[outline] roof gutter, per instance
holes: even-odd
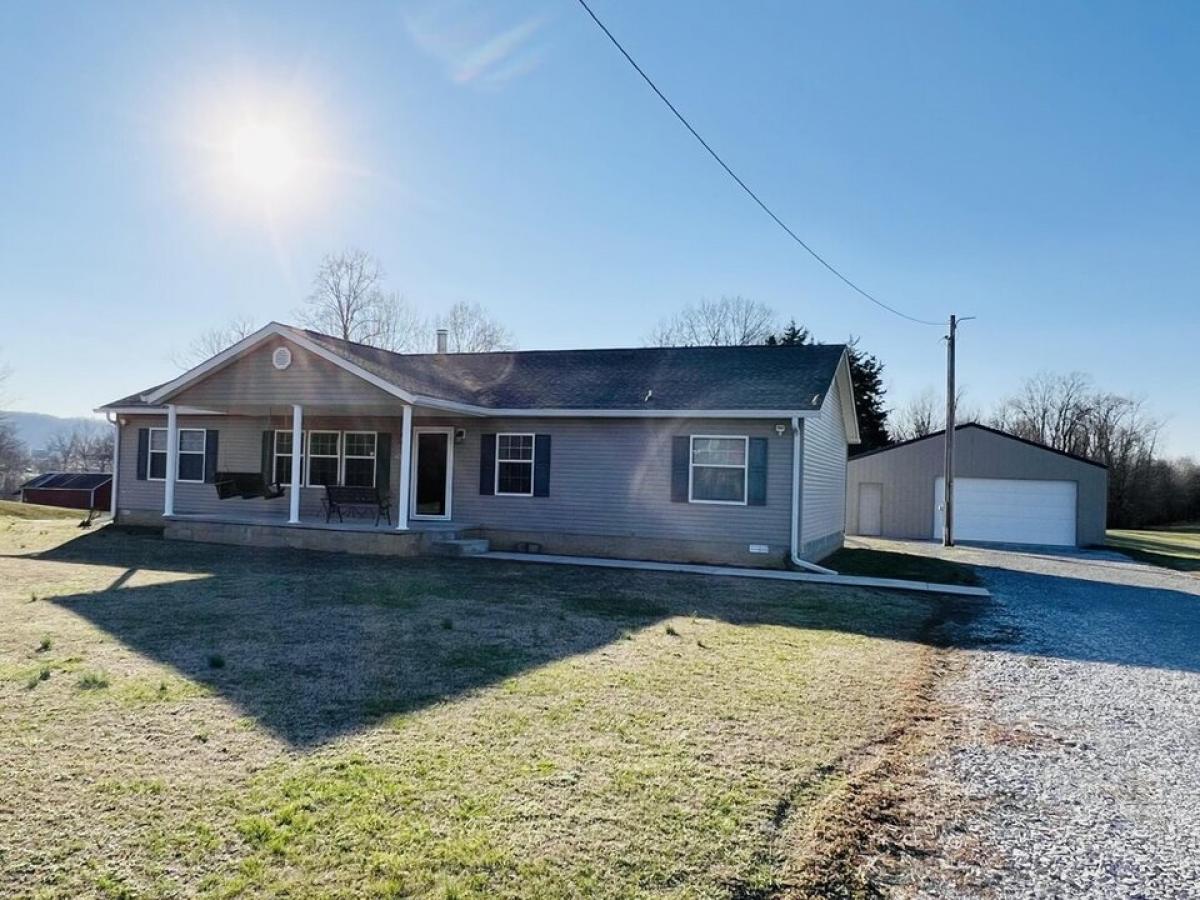
[[[792,462],[791,540],[789,561],[794,566],[812,572],[824,575],[837,575],[835,571],[800,558],[799,554],[801,533],[800,509],[802,468],[802,435],[799,415],[792,415],[791,422],[793,439]]]

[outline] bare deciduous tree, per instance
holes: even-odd
[[[214,356],[253,333],[257,328],[254,320],[248,316],[238,316],[231,319],[223,325],[209,329],[193,339],[184,351],[173,354],[172,361],[182,369],[189,369]]]
[[[771,308],[756,301],[739,296],[723,296],[718,300],[703,299],[697,304],[689,304],[678,313],[659,322],[647,339],[648,344],[654,346],[746,346],[766,343],[777,330],[776,314]]]
[[[1058,374],[1042,372],[1027,380],[1017,394],[1001,403],[991,423],[1016,436],[1046,444],[1052,448],[1105,463],[1109,474],[1109,525],[1137,527],[1151,522],[1161,522],[1163,485],[1173,478],[1171,465],[1155,458],[1162,424],[1147,411],[1143,400],[1096,390],[1090,377],[1082,373]]]
[[[1057,374],[1043,371],[1026,380],[1019,392],[1002,403],[992,417],[993,424],[1002,429],[1067,452],[1083,453],[1087,440],[1087,425],[1092,412],[1091,405],[1097,398],[1090,377],[1082,373]]]
[[[511,333],[478,304],[459,301],[451,306],[446,314],[437,318],[437,326],[448,330],[448,351],[455,353],[485,352],[514,349],[515,342]]]
[[[98,424],[94,427],[78,427],[69,431],[62,431],[50,438],[42,451],[52,470],[60,472],[108,472],[111,467],[113,447],[113,435],[110,428]]]
[[[18,437],[15,424],[0,411],[0,496],[8,496],[24,479],[31,467],[27,446]],[[0,365],[0,407],[8,407],[9,397],[5,389],[12,370],[6,365]]]
[[[916,439],[936,432],[945,428],[946,414],[944,394],[928,387],[892,413],[890,428],[894,439],[900,441]],[[956,392],[956,422],[960,425],[970,422],[980,421],[981,417],[978,411],[965,402],[965,389],[961,388]]]
[[[396,352],[419,352],[429,349],[433,338],[431,327],[425,317],[421,315],[399,295],[388,295],[378,311],[378,331],[375,346]]]
[[[314,279],[312,291],[299,313],[300,320],[308,327],[350,341],[401,352],[419,346],[425,327],[424,322],[407,304],[401,295],[383,290],[384,269],[373,256],[359,249],[349,249],[339,253],[325,256]]]
[[[893,438],[900,441],[911,440],[927,436],[941,428],[944,423],[944,412],[939,409],[940,404],[939,397],[933,389],[927,387],[923,392],[911,398],[904,405],[893,412],[891,416],[891,429]]]

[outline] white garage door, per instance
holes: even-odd
[[[954,535],[956,540],[1071,546],[1076,544],[1076,483],[1067,481],[956,478],[954,493]],[[944,478],[937,478],[934,490],[934,538],[942,539],[942,509],[944,497]]]

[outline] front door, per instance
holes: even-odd
[[[413,482],[411,516],[422,519],[451,519],[451,505],[453,428],[416,428],[414,432]]]

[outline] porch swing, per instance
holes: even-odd
[[[272,412],[268,406],[264,432],[263,470],[258,472],[215,472],[214,483],[219,500],[236,499],[274,499],[284,496],[284,487],[277,481],[271,481],[266,471],[272,467],[274,451],[273,443],[274,433],[271,428]],[[268,453],[266,435],[271,435],[270,453]]]

